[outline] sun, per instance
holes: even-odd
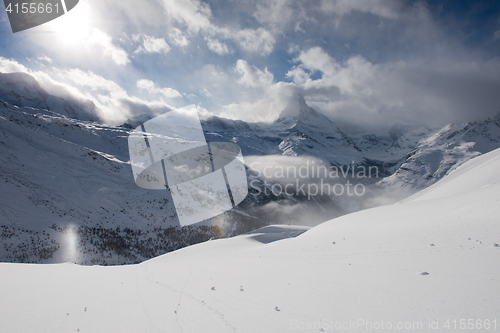
[[[91,33],[92,28],[91,11],[89,4],[81,0],[74,8],[58,18],[48,23],[50,29],[56,33],[59,40],[65,44],[76,44],[80,42]]]

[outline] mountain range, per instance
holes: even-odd
[[[500,303],[499,274],[500,226],[498,222],[500,190],[500,148],[466,162],[435,184],[397,204],[369,209],[328,221],[310,229],[298,226],[272,225],[235,237],[204,242],[133,265],[110,267],[76,265],[69,263],[38,265],[0,263],[0,285],[4,286],[0,310],[3,315],[2,328],[9,332],[273,332],[281,333],[296,332],[463,332],[466,326],[475,332],[498,332],[498,310]]]
[[[409,195],[434,183],[470,159],[500,147],[500,117],[462,124],[451,124],[439,129],[395,124],[385,135],[365,134],[351,135],[337,127],[334,121],[309,106],[302,96],[295,95],[274,123],[250,123],[213,116],[202,118],[202,125],[207,141],[224,141],[238,143],[246,160],[257,160],[271,157],[316,159],[328,167],[343,169],[355,166],[378,167],[378,176],[365,183],[369,191],[365,198],[325,195],[311,198],[301,195],[277,194],[264,190],[276,183],[248,167],[248,178],[259,191],[250,195],[236,209],[194,226],[180,228],[168,192],[141,189],[135,185],[129,163],[127,141],[132,125],[112,126],[99,121],[99,111],[92,102],[61,98],[49,94],[27,73],[0,74],[0,198],[3,202],[0,213],[1,241],[0,260],[15,262],[54,262],[71,261],[84,264],[115,264],[139,262],[182,247],[210,239],[238,235],[272,223],[294,223],[298,220],[313,225],[331,218],[382,203],[379,199],[387,194]],[[72,253],[76,243],[79,250]]]

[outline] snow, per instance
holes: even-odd
[[[461,331],[457,328],[444,329],[447,320],[496,320],[496,328],[489,331],[498,331],[500,300],[500,248],[494,245],[500,243],[500,224],[498,218],[500,211],[500,149],[469,161],[423,192],[400,203],[358,212],[329,221],[300,234],[301,227],[276,226],[228,239],[210,241],[185,248],[136,265],[105,267],[68,264],[38,265],[0,263],[0,283],[3,287],[0,314],[3,332],[312,332],[325,331],[386,332],[428,332],[430,324],[437,324],[440,331]],[[388,323],[414,325],[412,329],[389,329]],[[335,324],[361,324],[350,329],[335,329]],[[264,242],[255,238],[268,235]]]
[[[0,237],[3,243],[0,249],[0,259],[4,261],[50,263],[63,262],[69,260],[79,263],[117,264],[139,262],[172,249],[172,239],[166,241],[162,236],[168,227],[179,225],[168,192],[143,190],[135,185],[130,167],[127,143],[130,127],[111,126],[87,120],[97,113],[88,102],[69,101],[49,94],[42,89],[33,77],[26,74],[0,74],[0,201]],[[419,126],[396,125],[385,137],[366,134],[356,137],[347,136],[335,123],[309,106],[301,96],[294,96],[277,121],[271,124],[243,122],[214,117],[203,120],[202,127],[209,142],[234,142],[240,146],[246,161],[260,161],[262,166],[303,165],[299,163],[318,161],[317,165],[336,165],[345,170],[357,163],[378,167],[381,178],[395,171],[394,175],[383,180],[381,192],[369,188],[376,177],[367,180],[367,194],[357,201],[348,196],[314,197],[260,195],[251,196],[237,209],[199,224],[204,226],[217,224],[227,236],[252,230],[269,223],[290,223],[307,214],[306,225],[314,225],[327,219],[371,206],[395,202],[388,194],[400,198],[439,180],[460,164],[500,146],[500,116],[479,123],[451,124],[438,131]],[[248,170],[248,180],[270,193],[273,183],[265,183],[265,177],[259,178],[253,170]],[[68,231],[75,227],[80,236],[76,243],[80,250],[76,255],[68,257],[74,242],[68,242]],[[179,240],[173,248],[187,245],[182,237],[171,235]],[[40,256],[40,249],[55,251],[52,255]],[[211,230],[203,239],[215,237]],[[393,189],[406,186],[404,193]]]
[[[500,147],[500,115],[493,119],[487,119],[482,122],[476,122],[461,124],[450,124],[435,133],[421,137],[414,148],[404,159],[395,173],[379,182],[381,186],[394,189],[402,187],[411,187],[416,190],[422,189],[434,183],[462,164],[475,157]]]
[[[48,94],[31,75],[24,73],[0,73],[0,99],[8,103],[21,107],[29,107],[48,110],[73,118],[84,120],[98,120],[100,112],[93,102],[77,100],[76,98],[68,95],[67,99],[62,98]]]

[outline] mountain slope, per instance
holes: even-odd
[[[281,113],[279,119],[272,124],[256,123],[251,124],[240,121],[227,120],[216,116],[210,117],[202,121],[208,141],[229,141],[237,143],[242,149],[244,155],[269,155],[274,154],[290,156],[308,156],[319,157],[336,166],[348,165],[354,162],[359,163],[363,160],[363,156],[353,141],[334,124],[329,118],[309,107],[302,96],[296,94],[287,106]]]
[[[112,264],[138,262],[196,242],[222,236],[219,227],[185,228],[181,230],[167,191],[147,191],[136,186],[129,166],[127,140],[129,129],[108,126],[94,122],[75,120],[47,110],[14,106],[2,101],[0,108],[0,197],[2,204],[0,208],[0,257],[2,261],[25,262],[60,262],[69,261],[87,264]],[[69,253],[66,237],[69,233],[73,233],[78,247],[78,253]]]
[[[282,141],[279,146],[283,155],[296,156],[309,155],[321,157],[332,164],[337,166],[348,165],[353,162],[360,163],[363,159],[361,152],[354,142],[344,133],[327,117],[308,106],[302,96],[296,95],[291,100],[289,104],[281,113],[279,118],[270,127],[273,132],[277,132]]]
[[[372,204],[369,196],[385,198],[386,190],[369,192],[357,201],[350,196],[293,194],[272,194],[272,183],[248,169],[248,178],[251,195],[235,209],[191,228],[180,229],[167,191],[146,191],[135,185],[129,163],[127,140],[131,126],[108,126],[98,122],[74,119],[82,114],[54,108],[51,101],[70,104],[75,111],[81,104],[69,102],[46,93],[31,75],[15,74],[0,74],[0,196],[3,204],[0,208],[0,261],[41,263],[70,261],[86,264],[118,264],[139,262],[175,249],[205,240],[239,234],[273,223],[298,223],[305,218],[310,226],[331,218],[379,204],[380,200]],[[380,176],[388,175],[401,166],[394,176],[380,183],[391,189],[400,182],[421,188],[437,180],[458,164],[498,146],[498,119],[463,126],[455,125],[447,127],[436,134],[424,127],[395,126],[387,136],[365,135],[351,139],[329,119],[308,106],[303,98],[297,95],[290,102],[276,122],[268,124],[228,120],[214,116],[203,120],[202,125],[208,141],[228,141],[238,143],[245,157],[270,158],[286,156],[277,162],[287,165],[300,161],[315,159],[340,168],[350,167],[352,163],[378,166]],[[66,236],[71,232],[77,236],[78,255],[69,254]],[[365,185],[371,184],[376,179],[369,179]],[[263,168],[269,160],[262,159]],[[432,177],[427,179],[428,169]],[[311,180],[301,179],[305,184]]]
[[[404,159],[394,174],[380,182],[379,186],[395,188],[402,187],[411,187],[415,190],[419,190],[428,186],[434,183],[443,177],[450,171],[472,158],[500,147],[500,114],[493,119],[488,119],[482,122],[476,122],[461,124],[451,124],[446,126],[436,133],[419,141],[417,145]]]
[[[279,227],[293,238],[270,242],[259,241],[258,234],[250,234],[191,246],[137,265],[117,267],[82,267],[68,264],[44,265],[0,264],[0,284],[10,287],[3,291],[0,310],[3,327],[8,331],[25,332],[87,331],[98,332],[236,332],[345,331],[374,332],[460,331],[461,318],[478,330],[487,323],[492,331],[499,330],[498,311],[500,304],[499,276],[500,226],[498,222],[500,191],[500,149],[467,162],[421,195],[410,198],[404,202],[351,214],[322,224],[296,237],[298,230],[284,226],[273,228],[270,232],[276,234]],[[464,185],[467,191],[455,192]]]
[[[72,97],[68,100],[55,96],[49,94],[41,88],[38,82],[31,75],[24,73],[0,73],[0,99],[12,105],[20,107],[29,107],[48,110],[64,115],[68,117],[83,120],[90,120],[95,121],[100,120],[98,116],[100,112],[93,102],[89,101],[78,101]]]

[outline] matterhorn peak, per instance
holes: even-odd
[[[307,105],[305,100],[303,96],[299,94],[294,94],[290,99],[287,104],[285,108],[281,111],[279,118],[279,120],[281,120],[293,118],[297,118],[302,113],[306,112],[311,108]]]
[[[275,123],[305,123],[319,125],[333,125],[333,122],[329,118],[310,107],[306,102],[303,96],[299,94],[294,94],[290,99],[286,107],[282,110],[278,119]]]

